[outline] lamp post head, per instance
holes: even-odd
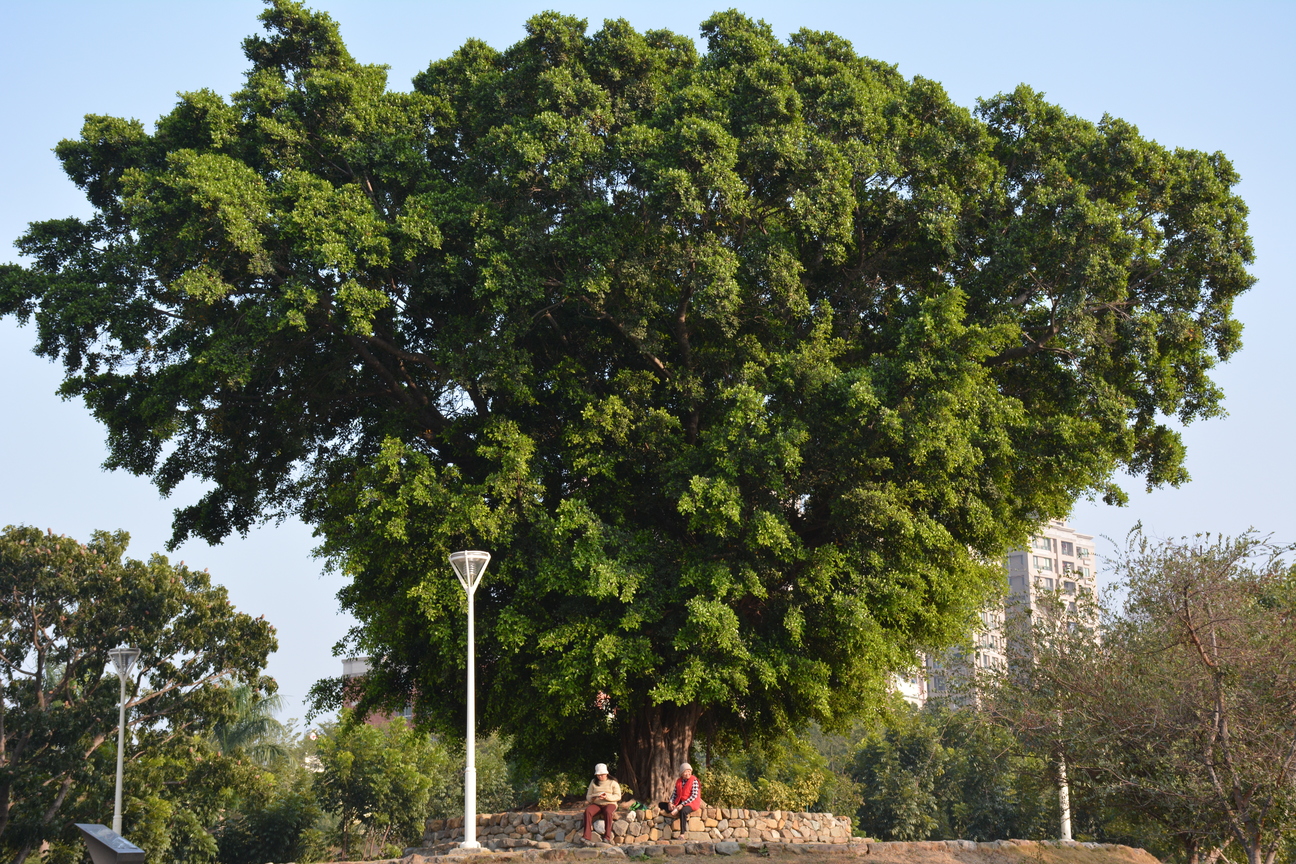
[[[109,656],[119,677],[123,679],[129,675],[133,666],[141,653],[141,649],[124,645],[109,650]]]
[[[469,550],[452,553],[449,557],[449,561],[455,572],[458,579],[466,592],[472,594],[476,589],[487,566],[491,559],[490,552]]]

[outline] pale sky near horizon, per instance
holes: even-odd
[[[1244,349],[1215,375],[1226,392],[1227,417],[1193,425],[1186,433],[1191,484],[1145,494],[1138,482],[1125,482],[1131,505],[1120,509],[1082,500],[1069,520],[1078,530],[1119,541],[1136,521],[1158,536],[1257,529],[1287,543],[1296,539],[1296,462],[1291,438],[1296,405],[1289,330],[1296,307],[1291,274],[1296,271],[1293,148],[1296,120],[1296,2],[907,2],[695,3],[568,0],[480,3],[320,0],[309,5],[332,13],[357,60],[389,64],[392,89],[407,89],[412,75],[474,36],[502,49],[521,38],[526,17],[547,8],[587,18],[593,30],[606,18],[626,17],[638,30],[663,27],[693,36],[711,11],[732,6],[770,23],[781,38],[803,27],[837,32],[864,54],[898,65],[901,74],[936,79],[963,106],[1026,82],[1071,112],[1095,121],[1107,113],[1125,118],[1165,146],[1224,151],[1239,169],[1257,251],[1257,285],[1237,303],[1236,316],[1245,324]],[[89,213],[88,204],[62,173],[50,150],[60,138],[75,137],[85,113],[134,117],[150,124],[174,105],[176,92],[208,88],[227,95],[238,89],[245,66],[239,42],[259,28],[256,0],[115,3],[0,0],[0,115],[6,118],[0,161],[7,168],[0,207],[0,262],[19,259],[10,244],[30,221]],[[162,550],[174,506],[194,500],[194,485],[163,501],[146,479],[102,471],[103,433],[82,405],[58,399],[59,368],[31,353],[34,332],[0,320],[0,524],[31,524],[83,539],[97,528],[130,530],[134,558]],[[280,682],[288,716],[302,716],[302,699],[313,681],[341,670],[329,649],[351,624],[333,600],[342,579],[322,572],[308,527],[289,521],[213,547],[193,540],[171,557],[211,570],[241,610],[264,615],[279,629],[280,649],[268,669]]]

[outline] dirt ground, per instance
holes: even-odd
[[[996,849],[950,849],[942,843],[907,843],[903,844],[871,844],[869,854],[864,858],[870,864],[1161,864],[1156,858],[1144,850],[1121,846],[1099,849],[1034,845],[1005,847]],[[824,855],[816,857],[825,862],[833,859],[840,861],[843,856]],[[780,857],[804,859],[812,857],[807,855],[789,855]],[[745,855],[734,857],[757,858],[761,856]]]
[[[1066,847],[1022,841],[1005,841],[1001,844],[949,844],[937,841],[906,843],[871,843],[822,849],[786,847],[770,852],[745,852],[733,855],[706,855],[718,864],[723,860],[730,864],[891,864],[1161,864],[1156,858],[1142,849],[1114,845],[1103,848]],[[598,853],[595,849],[563,850],[554,849],[538,854],[534,850],[525,855],[515,851],[466,855],[462,853],[431,857],[414,855],[388,862],[367,862],[373,864],[499,864],[535,859],[537,863],[558,860],[574,861],[595,857],[602,864],[605,857],[627,858],[623,853],[613,856]],[[676,857],[673,847],[659,847],[653,858],[630,858],[635,861],[650,861],[663,864]],[[695,850],[690,849],[684,860],[691,858]],[[711,844],[688,844],[707,847]]]
[[[1038,845],[992,849],[913,848],[917,846],[944,847],[943,843],[919,844],[873,844],[868,855],[861,855],[855,850],[845,853],[816,853],[811,851],[768,855],[745,853],[726,857],[715,856],[712,860],[718,864],[723,861],[741,864],[842,864],[863,860],[859,864],[1160,864],[1159,860],[1144,850],[1121,846],[1104,849],[1062,848]]]

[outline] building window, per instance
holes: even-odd
[[[1090,549],[1085,548],[1081,547],[1076,549],[1076,553],[1077,557],[1083,558],[1087,558],[1091,553]]]
[[[1067,541],[1061,541],[1061,554],[1070,556],[1074,555],[1074,543]]]
[[[1074,614],[1076,611],[1076,603],[1073,601],[1069,601],[1067,605],[1068,607],[1068,612]]]
[[[1015,591],[1024,591],[1026,588],[1026,578],[1023,576],[1012,576],[1010,579],[1010,587]]]
[[[1054,586],[1054,579],[1047,577],[1041,577],[1038,582],[1042,588],[1046,590],[1053,590]]]
[[[1075,582],[1071,581],[1064,581],[1063,584],[1064,591],[1066,594],[1075,595],[1077,586]]]
[[[1090,576],[1090,570],[1087,566],[1082,569],[1083,578],[1088,579]]]
[[[1033,556],[1033,565],[1037,570],[1046,571],[1053,571],[1054,568],[1052,559],[1039,556]]]
[[[1073,572],[1077,569],[1075,564],[1069,561],[1064,561],[1062,565],[1064,573],[1068,573]]]
[[[1045,551],[1053,551],[1052,541],[1048,538],[1041,537],[1037,537],[1032,539],[1032,548]]]
[[[1022,554],[1014,554],[1009,557],[1009,565],[1011,569],[1018,570],[1025,569],[1025,556]]]

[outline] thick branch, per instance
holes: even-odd
[[[370,351],[365,341],[355,335],[347,334],[345,338],[362,358],[367,366],[389,384],[387,392],[411,409],[420,414],[420,419],[435,431],[441,431],[448,425],[448,421],[433,405],[416,401],[406,385],[402,384],[395,374]]]
[[[601,309],[589,298],[582,297],[581,300],[586,303],[593,312],[598,320],[605,321],[612,325],[617,332],[633,345],[638,352],[643,356],[666,378],[672,377],[670,371],[660,359],[646,348],[642,340],[630,333],[624,325],[608,313]]]
[[[986,364],[990,366],[998,366],[1043,352],[1058,354],[1069,358],[1074,356],[1071,352],[1065,349],[1048,347],[1047,343],[1060,333],[1060,325],[1055,322],[1043,330],[1043,337],[1031,340],[1029,344],[1014,347],[1006,350],[997,355],[986,360]]]

